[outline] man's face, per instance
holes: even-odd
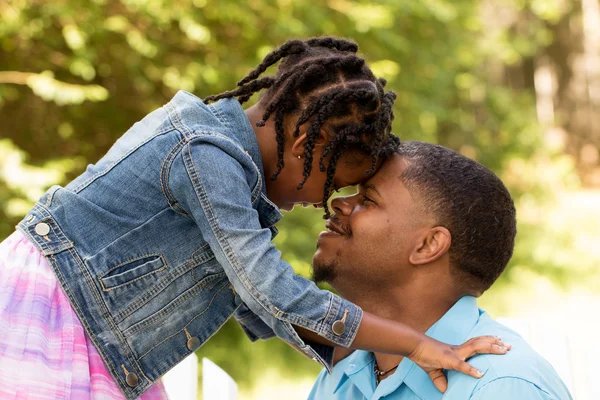
[[[318,240],[318,249],[313,258],[314,280],[319,281],[327,281],[340,292],[356,286],[364,288],[371,286],[379,289],[388,285],[396,285],[400,280],[408,279],[412,269],[408,260],[410,253],[415,247],[423,232],[433,226],[433,218],[422,209],[418,199],[414,199],[399,177],[407,166],[406,161],[398,155],[393,155],[374,176],[359,187],[358,193],[352,196],[336,198],[332,203],[333,217],[327,221],[328,231],[320,233]]]

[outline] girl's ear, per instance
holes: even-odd
[[[305,147],[308,139],[307,135],[306,130],[300,129],[300,135],[296,138],[294,140],[291,150],[292,155],[295,157],[301,156],[302,158],[304,155]],[[322,131],[316,139],[315,144],[315,149],[319,147],[323,147],[326,143],[326,138]]]

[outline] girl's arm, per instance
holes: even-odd
[[[302,351],[330,368],[334,350],[329,346],[308,346],[298,335],[293,326],[297,326],[325,337],[338,347],[349,347],[355,337],[363,314],[360,307],[330,292],[320,289],[311,281],[296,274],[290,265],[281,259],[281,255],[271,241],[272,233],[269,228],[282,217],[281,213],[263,194],[263,177],[257,166],[246,152],[231,140],[217,134],[200,134],[182,147],[170,170],[167,192],[173,197],[177,204],[198,226],[202,238],[209,246],[237,294],[234,306],[243,302],[254,316],[244,316],[243,322],[251,328],[255,321],[260,321],[268,326],[278,336],[288,342],[296,344]],[[333,329],[334,322],[344,319],[345,330],[337,335]]]
[[[484,374],[464,361],[477,354],[504,354],[510,349],[510,345],[506,345],[494,336],[484,336],[473,338],[459,346],[449,345],[430,338],[403,324],[389,320],[364,312],[357,334],[350,348],[366,350],[376,352],[403,355],[409,358],[427,372],[435,385],[442,392],[446,391],[447,380],[442,370],[447,369],[456,370],[480,379]],[[301,338],[313,342],[326,345],[335,345],[326,339],[314,333],[299,327],[295,327]],[[346,349],[339,349],[341,354],[334,356],[334,363],[348,355],[350,351]]]

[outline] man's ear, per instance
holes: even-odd
[[[409,262],[414,265],[423,265],[435,261],[447,253],[451,245],[451,234],[445,227],[437,226],[428,231],[421,239],[411,253],[409,257]]]

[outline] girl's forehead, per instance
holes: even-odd
[[[336,177],[341,180],[340,184],[344,184],[346,186],[354,186],[364,182],[373,175],[367,175],[366,172],[371,169],[372,164],[371,161],[371,157],[366,155],[356,156],[351,161],[351,157],[346,158],[344,154],[340,159],[336,168]]]

